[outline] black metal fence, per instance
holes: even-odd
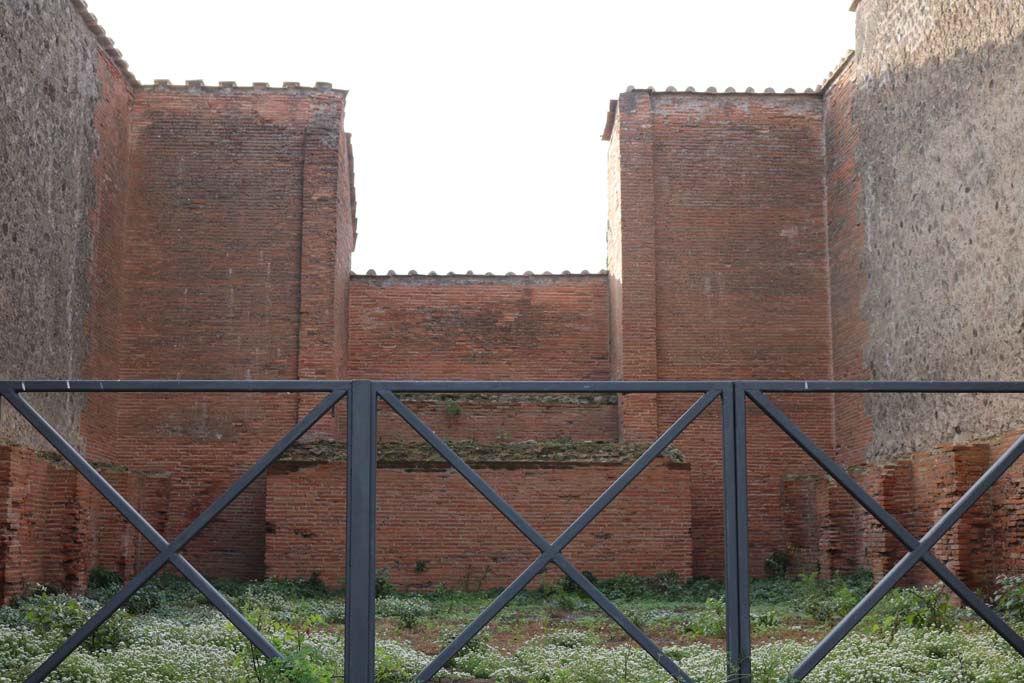
[[[1017,440],[922,538],[917,539],[871,497],[846,471],[818,446],[767,396],[778,393],[1024,393],[1024,382],[852,382],[818,381],[624,382],[233,381],[1,381],[0,394],[154,546],[158,554],[30,676],[25,683],[39,683],[165,565],[172,565],[190,582],[267,657],[280,657],[278,650],[180,554],[185,546],[339,401],[347,397],[348,419],[345,652],[345,681],[367,683],[374,681],[375,518],[377,417],[381,402],[394,411],[534,545],[539,554],[493,602],[414,679],[419,683],[429,681],[548,564],[554,563],[676,680],[689,683],[692,679],[563,555],[565,549],[627,486],[713,403],[721,406],[725,534],[727,626],[727,667],[722,680],[745,682],[751,679],[749,552],[747,533],[747,410],[750,403],[763,412],[907,548],[907,553],[794,669],[792,679],[803,680],[918,561],[923,563],[1024,657],[1024,642],[1005,621],[931,553],[932,548],[1024,453],[1024,436]],[[325,397],[177,537],[169,542],[102,477],[22,396],[34,392],[181,392],[316,393]],[[492,488],[440,437],[398,398],[399,393],[445,393],[700,394],[698,398],[570,525],[550,543]]]

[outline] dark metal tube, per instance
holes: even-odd
[[[345,681],[375,681],[375,544],[377,393],[375,385],[368,381],[354,381],[352,385],[348,402],[348,448],[347,471],[345,660]]]

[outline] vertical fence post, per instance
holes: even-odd
[[[752,680],[751,663],[749,581],[749,555],[747,523],[746,410],[746,392],[739,383],[730,383],[722,392],[723,479],[725,504],[726,581],[727,621],[726,627],[727,649],[727,680],[731,683],[748,683]]]
[[[346,552],[345,681],[373,682],[375,678],[374,667],[375,635],[375,512],[377,413],[377,393],[375,383],[368,381],[353,381],[348,398]]]

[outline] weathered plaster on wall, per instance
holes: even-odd
[[[867,280],[861,308],[871,331],[864,357],[869,377],[880,379],[1024,379],[1024,276],[1018,256],[1024,248],[1024,79],[1024,3],[995,0],[949,0],[936,4],[913,0],[863,0],[857,20],[857,92],[851,112],[861,140],[856,155],[862,182],[865,238],[861,264]],[[1010,397],[965,398],[893,396],[870,398],[866,404],[876,432],[867,457],[921,449],[939,442],[1000,432],[1022,421],[1024,402]]]
[[[97,46],[94,38],[69,3],[62,0],[6,0],[0,4],[0,35],[17,35],[19,40],[0,40],[0,212],[0,377],[62,378],[79,376],[86,349],[82,329],[89,301],[87,279],[91,248],[89,217],[96,200],[92,166],[98,143],[93,120],[94,108],[100,96],[97,74]],[[32,401],[70,440],[77,440],[83,397],[71,395],[32,396]],[[0,438],[22,441],[31,440],[30,429],[7,405],[0,413]]]

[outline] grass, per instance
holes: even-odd
[[[220,588],[287,656],[269,664],[183,581],[167,575],[142,591],[50,679],[64,683],[319,683],[342,680],[344,598],[314,581],[219,584]],[[671,679],[586,597],[565,584],[524,592],[454,659],[438,680],[493,681],[500,683],[667,683]],[[976,619],[956,606],[938,589],[900,589],[889,598],[806,680],[822,682],[928,683],[1007,683],[1024,681],[1024,661]],[[671,575],[650,579],[622,578],[598,583],[601,589],[698,683],[724,682],[724,605],[721,585],[709,580],[680,581]],[[753,666],[757,683],[779,682],[871,585],[866,576],[827,582],[812,578],[757,580],[751,587],[754,640]],[[377,605],[377,683],[406,683],[492,600],[495,593],[466,593],[442,590],[420,595],[397,594],[382,577]],[[115,576],[96,574],[89,596],[72,597],[39,590],[0,612],[0,683],[18,683],[119,587]],[[1006,618],[1019,617],[1019,584],[1008,581],[997,595],[997,604],[1010,608]]]

